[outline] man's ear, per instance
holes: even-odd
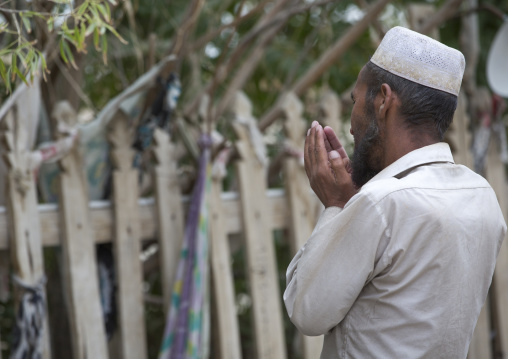
[[[391,88],[388,84],[384,83],[381,86],[380,97],[378,100],[377,108],[376,111],[378,112],[378,116],[382,118],[385,118],[387,113],[390,109],[390,108],[394,106],[394,94]]]

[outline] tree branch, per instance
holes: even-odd
[[[367,11],[364,17],[354,25],[350,27],[346,33],[328,50],[317,60],[314,64],[297,82],[293,87],[291,91],[298,95],[302,95],[304,91],[308,89],[316,80],[320,78],[325,71],[334,64],[345,52],[361,35],[367,28],[370,24],[381,12],[389,1],[387,0],[377,0]],[[267,111],[260,121],[259,126],[262,131],[273,123],[282,113],[280,106],[284,97],[283,93],[278,99],[273,107]]]
[[[441,24],[447,20],[451,15],[455,13],[457,9],[464,0],[448,0],[435,14],[433,17],[428,20],[421,26],[416,29],[419,32],[423,34],[429,34],[433,29]]]

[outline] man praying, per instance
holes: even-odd
[[[448,144],[441,142],[453,118],[465,65],[464,57],[460,52],[430,38],[402,27],[395,27],[388,32],[370,60],[360,72],[352,94],[354,105],[351,116],[351,133],[354,137],[354,154],[350,160],[332,129],[314,122],[308,132],[305,143],[305,168],[311,186],[325,208],[311,236],[289,265],[284,300],[290,319],[304,335],[325,335],[321,358],[466,358],[475,325],[491,284],[497,255],[506,231],[506,225],[494,192],[486,180],[464,166],[455,164]]]

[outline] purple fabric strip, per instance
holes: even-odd
[[[209,158],[208,151],[210,151],[211,139],[207,134],[202,134],[200,140],[201,153],[199,163],[198,175],[189,209],[185,231],[185,236],[189,241],[181,299],[176,328],[174,343],[171,350],[171,358],[180,359],[184,359],[186,350],[186,341],[189,329],[188,326],[189,308],[192,300],[192,294],[193,269],[195,257],[196,245],[196,238],[199,221],[200,210],[205,188],[207,163]]]

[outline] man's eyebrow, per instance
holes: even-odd
[[[353,92],[351,92],[350,96],[351,94],[351,99],[354,103],[354,100],[355,102]]]

